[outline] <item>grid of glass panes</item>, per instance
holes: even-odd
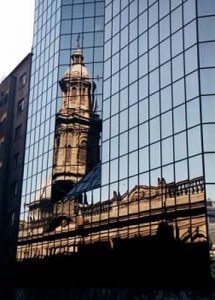
[[[131,0],[129,1],[106,1],[105,14],[104,86],[103,115],[102,150],[102,199],[110,199],[116,190],[121,195],[139,185],[158,186],[158,178],[164,178],[167,183],[175,183],[203,176],[202,133],[199,75],[199,51],[198,38],[201,28],[197,16],[197,2],[193,0],[173,0],[157,1]],[[150,211],[150,200],[147,207]],[[211,16],[209,22],[214,22]],[[177,194],[174,202],[177,204]],[[190,225],[192,228],[192,222],[190,218]],[[209,26],[212,32],[213,26]]]
[[[65,72],[71,64],[71,55],[75,49],[79,47],[81,48],[85,65],[89,73],[89,80],[91,84],[90,97],[91,104],[94,103],[95,113],[101,117],[103,81],[103,60],[104,28],[104,0],[82,0],[78,1],[72,0],[62,0],[61,27],[60,47],[59,66],[59,81],[64,77]],[[60,111],[62,104],[62,92],[59,87],[58,93],[57,110]],[[91,194],[87,197],[91,203]]]
[[[213,166],[215,165],[215,144],[214,140],[215,128],[215,116],[214,112],[215,106],[215,88],[214,84],[215,78],[215,61],[214,57],[215,47],[215,34],[213,29],[215,25],[215,2],[212,0],[207,0],[205,1],[197,0],[198,18],[198,42],[199,40],[198,48],[199,54],[200,76],[201,110],[203,145],[204,158],[203,156],[206,186],[206,195],[208,202],[208,213],[209,233],[209,237],[211,242],[211,246],[215,244],[214,227],[214,219],[212,211],[215,198],[215,171]]]
[[[97,112],[101,114],[102,89],[103,67],[103,51],[104,11],[104,0],[100,0],[92,1],[94,0],[80,1],[62,0],[61,26],[60,49],[60,57],[59,62],[60,66],[59,71],[59,79],[62,79],[63,76],[70,63],[70,59],[72,52],[76,49],[78,44],[79,44],[83,52],[84,62],[91,76],[90,80],[96,84],[95,97],[97,101]],[[59,108],[61,104],[61,99],[59,99]],[[81,39],[78,43],[77,39]]]
[[[33,57],[31,75],[30,94],[27,127],[24,173],[23,177],[22,198],[22,202],[20,220],[27,220],[28,216],[28,204],[34,201],[43,193],[45,198],[50,198],[50,193],[53,153],[53,142],[55,126],[56,104],[57,97],[58,75],[59,44],[60,36],[60,18],[61,16],[60,1],[46,1],[38,0],[35,4],[35,13],[33,45]]]
[[[51,200],[53,164],[53,154],[56,119],[56,115],[62,107],[62,97],[59,82],[63,77],[71,62],[71,54],[80,44],[84,58],[84,62],[89,72],[92,85],[91,93],[94,94],[96,113],[101,114],[102,89],[103,67],[103,41],[104,19],[104,0],[86,0],[78,1],[74,0],[50,1],[42,1],[36,1],[33,48],[34,57],[32,67],[30,98],[26,144],[25,165],[22,194],[22,204],[20,220],[29,221],[30,216],[28,204],[33,203],[42,199]],[[43,209],[46,205],[45,200],[39,209]]]
[[[84,59],[84,63],[89,73],[91,85],[91,90],[90,95],[91,103],[94,101],[96,112],[101,118],[103,81],[103,55],[104,33],[104,0],[82,0],[80,1],[62,0],[62,11],[60,47],[59,76],[60,81],[63,77],[70,64],[72,52],[80,45]],[[58,95],[57,109],[60,110],[62,103],[62,96],[59,88]],[[92,203],[94,196],[91,195],[95,192],[91,192],[87,193],[88,203]],[[96,191],[97,196],[96,199],[99,200],[98,191]]]

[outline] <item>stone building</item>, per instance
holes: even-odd
[[[4,283],[4,278],[6,277],[15,258],[19,220],[22,181],[24,157],[24,151],[28,108],[30,81],[30,75],[32,55],[30,52],[0,84],[0,246],[0,281]]]

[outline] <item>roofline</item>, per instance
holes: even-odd
[[[33,56],[33,53],[31,52],[29,52],[18,64],[2,81],[0,81],[0,85],[4,83],[4,81],[5,81],[11,76],[12,76],[15,71],[28,59]]]

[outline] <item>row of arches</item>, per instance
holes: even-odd
[[[84,87],[80,88],[79,89],[79,94],[82,95],[86,95],[87,91],[88,90]],[[78,88],[76,87],[72,87],[71,92],[72,96],[76,96],[77,94]]]

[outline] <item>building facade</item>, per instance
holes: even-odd
[[[14,261],[17,241],[17,236],[19,224],[19,217],[21,196],[21,192],[24,157],[24,147],[26,131],[27,116],[30,76],[32,54],[28,54],[20,63],[0,84],[0,184],[0,230],[1,258],[0,262],[1,266],[1,281],[3,281],[2,276],[7,276],[7,270],[9,262]]]
[[[214,162],[215,158],[214,131],[214,93],[215,63],[214,59],[215,37],[213,28],[215,24],[215,6],[213,0],[132,0],[81,1],[63,0],[61,4],[54,2],[36,1],[34,45],[35,57],[33,62],[30,107],[26,149],[25,172],[23,180],[23,201],[21,218],[20,242],[18,250],[18,258],[43,257],[48,255],[81,252],[82,245],[108,242],[111,249],[119,250],[129,267],[121,268],[128,274],[131,267],[128,261],[130,250],[135,257],[134,261],[137,265],[144,255],[145,267],[150,260],[155,273],[161,275],[156,268],[156,263],[162,268],[166,268],[177,277],[179,269],[193,278],[207,277],[209,266],[209,246],[213,244],[213,207],[215,184]],[[48,233],[42,221],[33,228],[28,218],[30,208],[39,190],[46,194],[45,199],[54,197],[55,164],[53,165],[54,151],[58,149],[54,144],[55,134],[61,112],[61,93],[57,81],[61,80],[69,62],[69,57],[76,47],[77,33],[87,67],[92,77],[91,88],[96,81],[98,92],[92,88],[91,99],[98,98],[98,109],[102,108],[101,171],[101,184],[91,179],[91,173],[80,179],[68,194],[64,188],[58,203],[62,218],[57,221],[52,210],[52,224]],[[168,247],[162,248],[163,244],[169,245],[170,239],[177,246],[168,259]],[[76,91],[71,88],[68,104],[73,94],[78,104]],[[167,260],[165,265],[160,264],[163,254]],[[138,244],[143,252],[134,253]],[[59,86],[65,94],[63,80]],[[116,261],[112,259],[112,265],[115,271]],[[136,238],[141,238],[141,244],[136,243]],[[50,31],[49,23],[56,25]],[[62,145],[62,151],[66,153],[66,148]],[[163,250],[156,252],[155,246]],[[201,265],[204,270],[197,266],[196,261]],[[66,181],[69,174],[63,174]],[[123,263],[117,255],[121,267]],[[81,102],[78,110],[82,112]],[[150,272],[150,263],[146,269]],[[172,264],[178,266],[172,270]],[[31,240],[31,247],[26,243]],[[53,240],[49,241],[52,233]],[[32,230],[25,230],[29,226]]]
[[[28,204],[35,201],[39,195],[51,200],[52,194],[52,189],[54,185],[60,194],[65,195],[69,185],[71,186],[83,176],[85,170],[80,171],[80,175],[75,174],[72,179],[72,168],[82,168],[77,166],[83,164],[76,161],[74,167],[69,160],[70,154],[77,152],[78,146],[73,138],[73,145],[68,141],[69,131],[71,135],[75,126],[80,129],[86,125],[75,123],[75,114],[80,112],[83,108],[78,112],[73,110],[72,103],[68,102],[69,93],[75,92],[70,85],[74,84],[79,91],[81,74],[78,82],[74,83],[67,70],[70,65],[71,56],[78,44],[82,49],[85,63],[88,70],[87,78],[83,79],[85,86],[85,98],[93,100],[88,105],[84,114],[91,114],[90,109],[100,114],[101,110],[103,55],[104,1],[91,1],[87,4],[63,0],[65,1],[35,1],[35,20],[33,46],[34,57],[32,63],[32,70],[29,109],[29,118],[26,141],[26,150],[22,194],[21,219],[26,220],[28,213]],[[83,156],[87,146],[85,138],[81,146]],[[73,97],[74,103],[83,98],[78,90],[77,98]],[[57,187],[59,181],[64,184],[64,188]],[[66,134],[62,140],[64,128],[66,128]],[[98,160],[98,148],[94,161]],[[71,183],[66,187],[66,180]],[[94,101],[94,107],[89,107]],[[88,169],[92,168],[89,162]],[[82,66],[81,72],[86,68]],[[88,135],[93,135],[91,130]],[[67,166],[65,169],[63,160]],[[73,65],[75,69],[78,64]],[[95,136],[95,140],[99,138]]]
[[[214,242],[213,230],[214,226],[210,208],[215,196],[214,173],[212,165],[214,165],[214,146],[213,139],[215,118],[211,114],[214,104],[214,91],[213,85],[215,74],[213,53],[215,36],[212,29],[215,21],[215,6],[214,1],[189,0],[185,1],[176,0],[166,1],[106,1],[105,12],[104,88],[103,107],[102,162],[102,193],[107,199],[116,190],[121,194],[135,186],[142,184],[154,186],[159,178],[164,178],[166,182],[178,182],[182,180],[192,181],[196,177],[202,177],[205,185],[205,225],[207,222],[208,238],[210,244]],[[190,232],[194,230],[195,226],[190,213]],[[177,213],[177,205],[180,195],[175,193],[175,207]],[[174,221],[177,226],[178,219],[176,216]],[[190,204],[193,196],[190,194]],[[149,211],[151,206],[149,202]]]

